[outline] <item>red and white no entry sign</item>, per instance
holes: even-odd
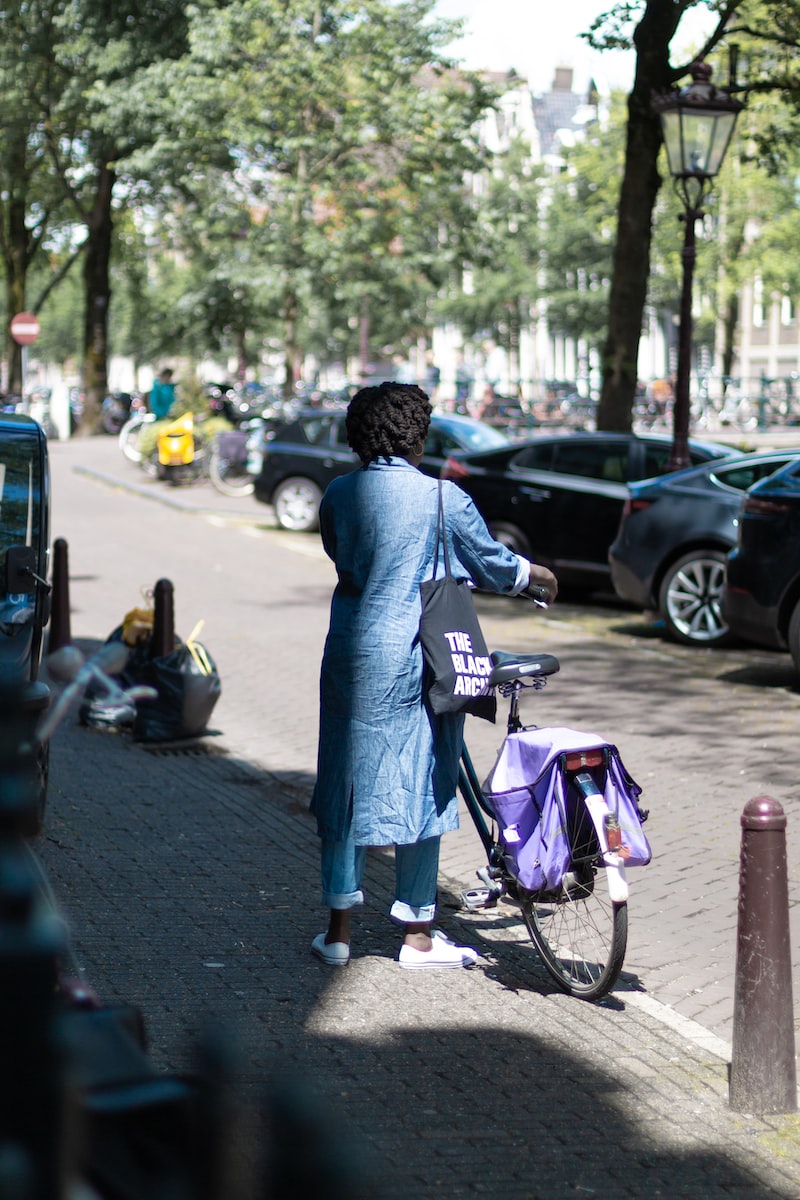
[[[33,343],[40,334],[40,325],[37,317],[33,313],[23,312],[15,315],[12,319],[10,326],[11,337],[20,345],[27,345]]]

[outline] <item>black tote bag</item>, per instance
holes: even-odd
[[[439,482],[437,532],[434,554],[434,579],[420,584],[421,614],[419,635],[425,662],[424,686],[431,710],[436,714],[465,712],[494,722],[496,715],[496,697],[488,682],[491,664],[475,608],[470,588],[466,580],[454,578],[451,572],[442,496],[442,486]],[[444,548],[444,575],[436,579],[440,538]]]

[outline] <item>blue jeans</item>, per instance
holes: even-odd
[[[435,913],[440,838],[435,836],[413,844],[397,845],[395,849],[396,898],[390,910],[390,917],[401,923],[426,923],[433,920]],[[322,902],[330,909],[347,909],[364,902],[361,886],[366,859],[366,847],[354,845],[349,825],[345,840],[336,842],[321,840]]]

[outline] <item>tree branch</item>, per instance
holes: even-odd
[[[83,252],[88,243],[88,236],[74,251],[51,278],[44,289],[40,294],[33,308],[35,313],[41,309],[49,295],[67,274]]]

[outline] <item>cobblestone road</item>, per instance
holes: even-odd
[[[800,1200],[800,1146],[797,1115],[755,1116],[729,1111],[727,1069],[734,954],[739,815],[746,800],[761,790],[771,792],[787,809],[793,902],[797,898],[796,797],[793,750],[798,698],[787,659],[753,651],[699,656],[661,643],[639,618],[598,607],[559,606],[538,618],[524,601],[480,599],[484,624],[492,645],[553,651],[563,669],[526,707],[530,718],[594,729],[613,737],[646,793],[655,861],[632,876],[631,945],[619,991],[598,1005],[571,1000],[549,984],[510,908],[472,915],[458,912],[458,890],[473,883],[479,842],[468,826],[444,841],[441,924],[481,948],[480,967],[470,972],[402,972],[393,960],[396,936],[385,916],[393,873],[385,855],[368,856],[366,907],[359,913],[354,958],[347,972],[331,972],[310,958],[307,943],[318,930],[316,837],[306,807],[314,769],[318,670],[334,573],[314,538],[289,537],[269,527],[269,511],[197,488],[174,494],[127,468],[110,439],[53,446],[53,534],[69,542],[73,634],[87,650],[101,641],[160,576],[174,581],[178,634],[206,619],[202,636],[218,663],[224,687],[209,737],[196,749],[149,748],[67,722],[54,736],[48,821],[39,849],[72,929],[81,965],[104,999],[141,1006],[158,1067],[184,1070],[205,1021],[224,1017],[237,1031],[240,1082],[250,1106],[233,1131],[233,1158],[246,1176],[263,1150],[252,1110],[267,1087],[284,1095],[300,1081],[322,1099],[334,1152],[366,1174],[346,1189],[351,1199],[434,1200],[503,1195],[504,1200],[565,1200],[578,1194],[617,1200],[656,1197]],[[490,765],[503,731],[473,720],[469,735],[482,771]],[[248,1200],[264,1191],[232,1185],[229,1200]]]
[[[796,678],[787,655],[750,649],[698,651],[665,643],[640,615],[612,607],[563,605],[541,616],[524,601],[489,596],[478,600],[488,642],[498,648],[548,651],[559,656],[562,670],[542,693],[525,698],[526,720],[596,730],[618,745],[651,813],[647,830],[655,851],[652,865],[631,872],[630,943],[621,987],[639,989],[730,1042],[735,968],[740,813],[750,797],[767,793],[782,803],[787,815],[791,906],[795,909],[800,893],[800,807],[795,746],[800,707]],[[229,749],[307,793],[314,776],[317,677],[334,574],[316,538],[283,533],[272,526],[270,510],[249,498],[242,501],[220,496],[206,485],[177,489],[145,481],[108,439],[53,445],[54,535],[68,539],[72,580],[73,634],[90,639],[107,633],[161,575],[174,582],[178,631],[185,635],[199,618],[206,622],[202,635],[220,667],[224,693],[213,718]],[[442,869],[455,884],[474,887],[481,847],[467,820],[459,832],[444,839]],[[503,729],[470,718],[467,737],[481,774],[490,769]],[[800,1012],[798,957],[795,953],[795,1004]],[[112,484],[114,480],[143,490],[137,495]]]

